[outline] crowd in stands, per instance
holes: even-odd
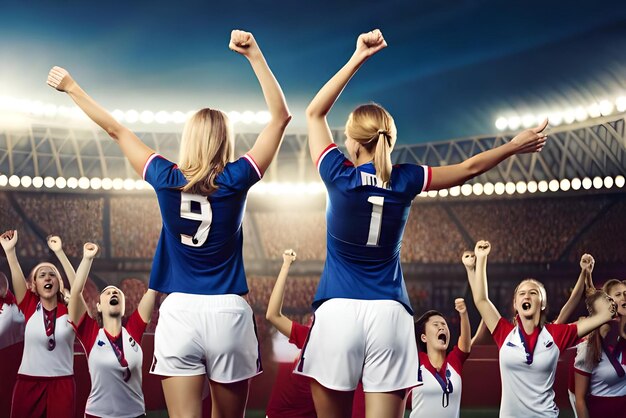
[[[582,236],[576,243],[575,250],[570,253],[570,261],[576,261],[576,254],[580,254],[584,252],[588,252],[592,254],[602,254],[601,259],[606,262],[625,262],[626,258],[626,200],[620,200],[610,207],[605,214],[598,219]]]
[[[325,258],[326,242],[325,213],[321,211],[306,211],[288,212],[279,211],[275,212],[261,212],[253,214],[261,236],[266,257],[270,259],[279,259],[286,248],[292,248],[298,255],[298,260],[320,260]]]
[[[110,221],[111,255],[115,258],[150,258],[154,255],[156,244],[160,234],[162,222],[156,199],[152,196],[126,196],[124,197],[111,197],[110,202]]]

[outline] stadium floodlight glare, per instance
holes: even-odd
[[[593,187],[597,189],[601,189],[604,183],[601,177],[595,177],[593,180]]]
[[[599,109],[602,116],[606,116],[610,115],[613,111],[613,103],[612,103],[608,100],[601,100],[599,103]]]
[[[516,190],[516,186],[515,183],[511,182],[507,182],[505,185],[505,189],[506,193],[510,195],[514,194]]]
[[[126,121],[129,123],[136,123],[139,119],[139,114],[136,110],[132,109],[127,111],[126,111],[124,116]]]
[[[241,116],[241,122],[243,122],[245,124],[251,124],[255,119],[255,113],[251,111],[247,110],[248,111],[244,111]]]
[[[527,191],[530,193],[534,193],[538,190],[538,186],[536,181],[533,180],[527,183]]]
[[[515,185],[516,192],[519,194],[524,194],[527,190],[527,186],[526,182],[522,181],[518,181]]]
[[[271,119],[271,115],[269,111],[260,111],[256,113],[255,118],[255,122],[259,124],[264,124],[268,123]]]
[[[44,180],[44,185],[46,188],[50,188],[54,187],[55,183],[55,179],[52,177],[45,177]]]
[[[472,190],[473,194],[478,196],[483,194],[484,188],[482,184],[480,183],[476,183],[472,185]]]
[[[548,182],[544,180],[540,181],[539,180],[537,187],[539,192],[544,193],[548,190]]]
[[[554,112],[550,114],[549,113],[548,117],[550,125],[555,126],[557,126],[561,124],[563,120],[563,113],[561,112]]]
[[[100,178],[96,177],[90,179],[90,185],[91,189],[95,190],[99,190],[102,186],[102,181]]]
[[[53,104],[45,104],[43,108],[43,115],[48,118],[52,118],[56,117],[58,110],[57,106]]]
[[[461,191],[461,187],[459,186],[455,186],[451,188],[450,189],[450,196],[451,196],[455,197],[460,196]]]
[[[67,183],[65,178],[63,177],[59,177],[55,179],[55,184],[57,188],[61,189],[65,188]]]
[[[574,110],[575,112],[575,117],[576,121],[581,122],[586,120],[589,116],[589,115],[585,109],[581,106],[579,106]]]
[[[607,175],[604,179],[604,187],[608,189],[610,189],[612,186],[613,188],[614,181],[612,177],[608,176]]]
[[[522,118],[522,126],[525,128],[529,128],[534,125],[536,121],[536,117],[534,115],[530,114],[525,114]]]
[[[20,178],[16,175],[11,175],[8,180],[8,184],[12,187],[16,188],[17,187],[20,185]]]
[[[172,121],[177,124],[181,124],[185,122],[187,118],[186,117],[185,113],[184,113],[180,111],[174,111],[172,115]]]
[[[67,179],[67,187],[71,189],[76,189],[78,186],[78,179],[75,177],[71,177]]]
[[[513,116],[513,117],[508,118],[508,125],[511,130],[515,130],[518,129],[521,124],[521,118],[517,116]]]
[[[588,190],[592,187],[593,183],[591,179],[587,177],[582,180],[582,185],[583,189]]]
[[[232,111],[227,114],[230,121],[234,124],[238,123],[242,119],[242,115],[240,112],[236,111]]]
[[[596,118],[601,116],[601,112],[600,107],[598,103],[592,103],[587,109],[587,110],[589,117],[594,118]]]
[[[102,179],[102,188],[105,190],[110,190],[113,186],[113,180],[107,177]]]
[[[136,190],[143,190],[148,188],[148,183],[141,179],[137,179],[136,181],[135,179],[135,184],[134,186]]]
[[[615,185],[620,188],[623,188],[625,184],[626,180],[624,176],[620,175],[619,175],[615,177]]]
[[[432,190],[427,192],[428,197],[433,198],[437,197],[438,195],[438,191],[434,190]]]
[[[64,106],[60,106],[59,108],[58,106],[58,115],[62,118],[69,118],[72,116],[71,109],[68,107]]]
[[[497,182],[494,186],[494,190],[496,194],[496,195],[500,195],[504,194],[506,188],[503,182]]]
[[[578,190],[580,189],[582,185],[582,181],[578,178],[574,178],[571,182],[571,186],[573,190]]]
[[[170,120],[174,121],[172,116],[166,111],[161,110],[156,113],[154,119],[158,124],[165,124],[169,122]]]
[[[134,189],[135,187],[135,180],[128,178],[123,181],[123,187],[124,189],[129,191]]]
[[[558,180],[554,179],[548,183],[548,187],[551,192],[557,192],[559,189],[560,183]]]
[[[43,178],[39,176],[37,176],[33,178],[33,187],[37,188],[41,188],[43,185]]]
[[[155,116],[153,112],[148,110],[145,110],[140,113],[139,119],[142,123],[146,124],[150,124],[154,122],[155,118]]]
[[[25,188],[27,188],[31,186],[32,184],[32,178],[29,176],[25,175],[21,177],[20,182],[21,186]]]
[[[508,122],[506,118],[504,117],[500,117],[496,120],[495,125],[498,130],[504,130],[507,128],[508,124]]]
[[[113,178],[112,185],[114,190],[122,190],[124,186],[124,180],[120,178],[115,178],[114,180]]]
[[[5,187],[8,183],[8,177],[6,175],[2,174],[1,176],[0,174],[0,185],[1,187]]]
[[[570,183],[569,179],[562,179],[559,184],[560,189],[563,191],[567,191],[569,190],[571,186],[571,181]]]
[[[483,191],[485,194],[486,195],[492,195],[494,192],[495,188],[493,183],[488,182],[484,184]]]
[[[113,109],[112,115],[117,121],[122,122],[124,121],[125,117],[125,112],[119,109],[115,109],[114,111]]]
[[[80,179],[79,177],[78,184],[79,188],[85,190],[89,188],[90,186],[90,180],[86,177],[81,177]]]
[[[568,109],[563,112],[563,119],[566,124],[569,124],[573,123],[576,119],[576,111],[573,109]]]
[[[424,198],[428,197],[428,192],[424,191],[421,192],[421,193],[417,195],[417,197]]]
[[[618,112],[622,112],[626,111],[626,96],[621,96],[617,98],[615,102],[616,108]]]
[[[449,194],[449,190],[447,189],[442,189],[438,191],[439,198],[440,197],[447,197]]]
[[[461,187],[461,194],[464,196],[468,196],[472,194],[472,185],[468,184],[463,184]]]

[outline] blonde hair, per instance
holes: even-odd
[[[538,287],[541,301],[540,319],[539,326],[543,327],[547,321],[547,293],[545,288],[543,284],[539,281],[535,279],[531,278],[526,278],[519,283],[516,287],[513,294],[513,303],[520,287],[524,284],[529,282],[536,285]],[[515,314],[519,314],[515,310],[515,305],[513,307]]]
[[[232,160],[233,155],[232,132],[228,118],[224,112],[214,109],[207,108],[197,111],[185,124],[181,139],[178,167],[189,182],[182,187],[182,191],[202,195],[209,195],[219,188],[215,182],[217,177],[224,169],[227,163]]]
[[[48,267],[52,269],[55,273],[59,283],[59,289],[57,295],[57,300],[65,304],[64,286],[63,278],[60,272],[54,264],[47,262],[41,262],[34,267],[31,271],[27,279],[27,280],[31,287],[31,290],[36,294],[35,280],[37,276],[37,272],[44,267]]]
[[[391,156],[391,152],[395,144],[397,132],[393,118],[383,107],[375,103],[369,103],[358,107],[351,113],[346,124],[346,136],[354,140],[370,152],[374,151],[374,166],[376,170],[376,176],[383,182],[382,187],[387,187],[389,183],[392,169]]]

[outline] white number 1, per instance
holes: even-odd
[[[379,240],[381,228],[384,199],[384,197],[380,196],[372,196],[368,198],[368,202],[372,203],[372,210],[369,230],[368,237],[367,246],[377,246]]]
[[[209,233],[212,220],[212,210],[209,202],[206,196],[197,195],[181,192],[181,198],[180,217],[186,219],[201,221],[201,222],[194,236],[192,237],[181,233],[181,242],[186,245],[197,247],[203,245],[207,238]],[[191,212],[191,202],[196,202],[200,204],[200,213]]]

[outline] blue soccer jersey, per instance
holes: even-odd
[[[242,225],[247,193],[250,187],[261,179],[261,172],[250,155],[245,155],[236,161],[228,164],[216,178],[217,190],[209,196],[196,195],[182,192],[180,188],[188,182],[177,165],[154,153],[145,164],[143,177],[156,191],[163,223],[153,262],[150,278],[150,288],[165,293],[177,292],[208,295],[225,294],[245,295],[248,291],[243,264],[242,247],[243,238]]]
[[[333,143],[320,156],[317,166],[328,192],[326,216],[327,226],[327,257],[313,305],[315,309],[326,300],[333,298],[343,298],[373,300],[384,299],[396,300],[403,304],[409,312],[413,313],[404,282],[400,260],[400,252],[404,228],[407,221],[412,201],[416,195],[428,189],[431,176],[430,167],[410,164],[393,166],[389,188],[379,187],[380,181],[376,178],[374,165],[370,163],[355,167]]]

